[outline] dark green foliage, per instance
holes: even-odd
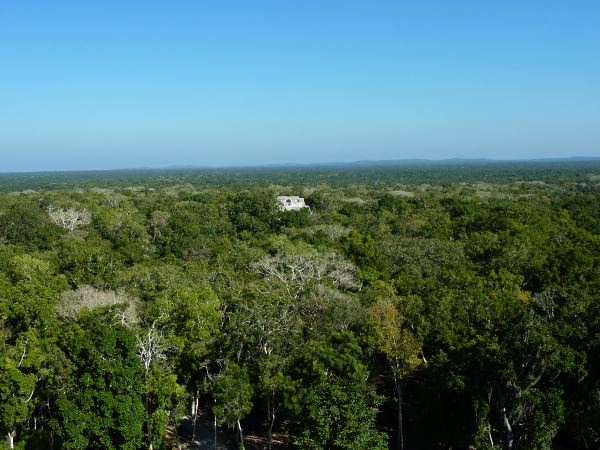
[[[380,279],[387,280],[389,277],[389,267],[386,263],[382,247],[378,245],[374,239],[368,235],[361,235],[355,232],[353,232],[344,239],[343,244],[346,252],[354,261],[361,270],[363,277],[367,280],[375,280]]]
[[[189,201],[183,201],[175,204],[172,208],[172,213],[156,242],[165,254],[170,253],[178,257],[188,259],[200,259],[210,257],[218,245],[219,238],[233,233],[233,226],[226,217],[226,213],[220,205]]]
[[[57,408],[52,423],[63,448],[70,449],[93,448],[120,449],[136,449],[141,445],[144,416],[144,406],[142,402],[143,382],[143,367],[136,354],[136,344],[135,335],[129,330],[119,324],[115,324],[112,316],[108,311],[103,314],[94,313],[82,318],[79,322],[66,327],[61,338],[61,346],[70,362],[70,380],[56,399]]]
[[[145,399],[144,399],[146,411],[145,426],[146,442],[151,442],[154,449],[160,449],[167,448],[166,437],[166,432],[169,421],[169,417],[174,408],[176,408],[179,400],[182,393],[177,384],[176,376],[164,368],[156,366],[152,368],[146,376],[144,389],[145,391]]]
[[[228,211],[230,219],[238,232],[261,233],[268,231],[275,231],[279,229],[281,225],[280,217],[281,213],[272,193],[266,190],[255,190],[244,190],[234,196],[228,203]]]
[[[249,413],[252,407],[252,403],[253,389],[250,383],[246,368],[237,365],[232,363],[224,372],[220,374],[214,383],[212,393],[215,400],[215,405],[213,411],[218,418],[224,423],[233,428],[239,420]]]
[[[30,194],[24,195],[14,196],[10,198],[4,197],[0,203],[0,239],[6,243],[20,245],[24,246],[27,251],[45,250],[51,248],[64,232],[57,226],[51,222],[39,199]]]
[[[293,442],[300,448],[313,450],[332,449],[382,450],[387,449],[387,438],[385,434],[377,430],[375,425],[376,413],[375,407],[376,403],[372,393],[367,389],[364,383],[354,381],[349,383],[338,379],[322,381],[310,386],[310,395],[302,399],[304,405],[301,423],[295,424],[296,434]]]
[[[61,272],[65,274],[68,278],[69,283],[74,287],[82,285],[92,285],[99,288],[110,286],[114,283],[118,271],[122,266],[120,255],[112,252],[110,246],[103,242],[96,242],[73,240],[68,240],[60,243],[58,249],[58,261]]]
[[[374,394],[364,382],[368,375],[367,369],[361,360],[363,351],[352,333],[335,333],[328,340],[310,341],[297,357],[291,367],[292,374],[289,378],[285,387],[285,404],[290,412],[290,424],[294,442],[300,448],[315,449],[343,449],[347,448],[366,449],[386,449],[386,437],[375,428],[375,409],[377,402]]]

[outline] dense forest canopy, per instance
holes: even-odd
[[[12,448],[100,449],[193,448],[199,421],[215,419],[241,447],[317,449],[600,449],[600,162],[596,161],[494,164],[482,162],[422,166],[382,165],[236,169],[188,169],[0,175],[0,367],[0,445]],[[283,211],[275,199],[278,194],[303,196],[311,210]]]
[[[573,158],[525,161],[504,161],[460,159],[435,161],[421,160],[409,160],[405,161],[340,163],[335,164],[210,168],[133,169],[88,171],[0,173],[0,192],[34,189],[52,190],[79,187],[126,187],[139,184],[149,187],[166,187],[178,183],[189,183],[202,186],[235,187],[262,186],[272,184],[298,184],[310,186],[321,183],[336,185],[394,183],[420,184],[424,183],[439,184],[470,182],[548,181],[555,183],[561,181],[586,181],[589,174],[597,173],[600,169],[600,158]]]

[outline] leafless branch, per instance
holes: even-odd
[[[71,208],[61,208],[50,206],[47,209],[50,219],[57,225],[71,232],[76,229],[91,223],[91,213],[87,210],[78,210]]]

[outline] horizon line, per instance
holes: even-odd
[[[282,168],[305,167],[316,168],[320,167],[368,165],[373,166],[391,164],[401,165],[403,163],[415,166],[422,164],[431,164],[442,165],[446,163],[484,163],[493,164],[512,163],[575,162],[600,161],[600,156],[572,156],[568,157],[513,158],[509,159],[483,158],[464,158],[460,157],[444,158],[416,158],[371,160],[367,159],[347,161],[317,162],[295,162],[227,165],[213,164],[202,165],[198,164],[176,164],[165,166],[143,166],[117,167],[102,169],[87,168],[75,169],[22,170],[0,171],[0,175],[21,174],[40,174],[63,173],[96,172],[135,171],[188,170],[220,170],[243,169],[263,169]]]

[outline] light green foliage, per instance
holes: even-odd
[[[19,245],[28,251],[37,251],[50,249],[65,231],[51,222],[38,195],[21,195],[3,196],[0,200],[0,241],[4,244]]]
[[[174,285],[160,294],[149,308],[147,322],[156,321],[159,326],[165,333],[171,344],[176,346],[177,350],[184,353],[183,359],[199,362],[206,352],[206,345],[218,335],[222,316],[219,299],[209,285],[202,283],[190,286],[182,285]]]
[[[60,271],[67,276],[70,284],[74,286],[85,285],[91,285],[98,288],[113,284],[118,271],[122,266],[123,262],[121,256],[112,251],[110,244],[104,241],[79,240],[71,239],[60,243],[58,250],[58,261]]]
[[[232,363],[217,377],[212,386],[212,394],[215,400],[215,405],[212,410],[222,424],[224,423],[233,428],[238,422],[249,413],[252,407],[252,403],[253,389],[248,376],[247,369],[236,364]]]
[[[160,449],[166,447],[165,436],[170,414],[175,409],[184,396],[183,388],[178,383],[175,375],[166,371],[161,366],[155,366],[148,374],[144,382],[146,417],[146,422],[145,427],[147,440],[151,442],[154,449]]]
[[[150,248],[147,244],[150,238],[144,225],[144,219],[135,208],[128,207],[128,205],[121,204],[120,208],[100,209],[94,213],[94,226],[102,238],[110,241],[114,249],[120,253],[125,261],[132,262],[138,262],[143,260],[146,255],[150,252]]]
[[[365,341],[377,351],[385,355],[395,378],[404,379],[417,369],[421,362],[418,356],[421,350],[421,345],[414,336],[404,325],[404,319],[395,306],[391,303],[377,302],[369,308],[367,315]]]
[[[35,331],[31,330],[20,335],[12,345],[5,341],[0,343],[0,429],[5,437],[9,433],[13,433],[26,422],[35,406],[34,395],[40,380],[46,375],[43,366],[45,356],[42,345]]]

